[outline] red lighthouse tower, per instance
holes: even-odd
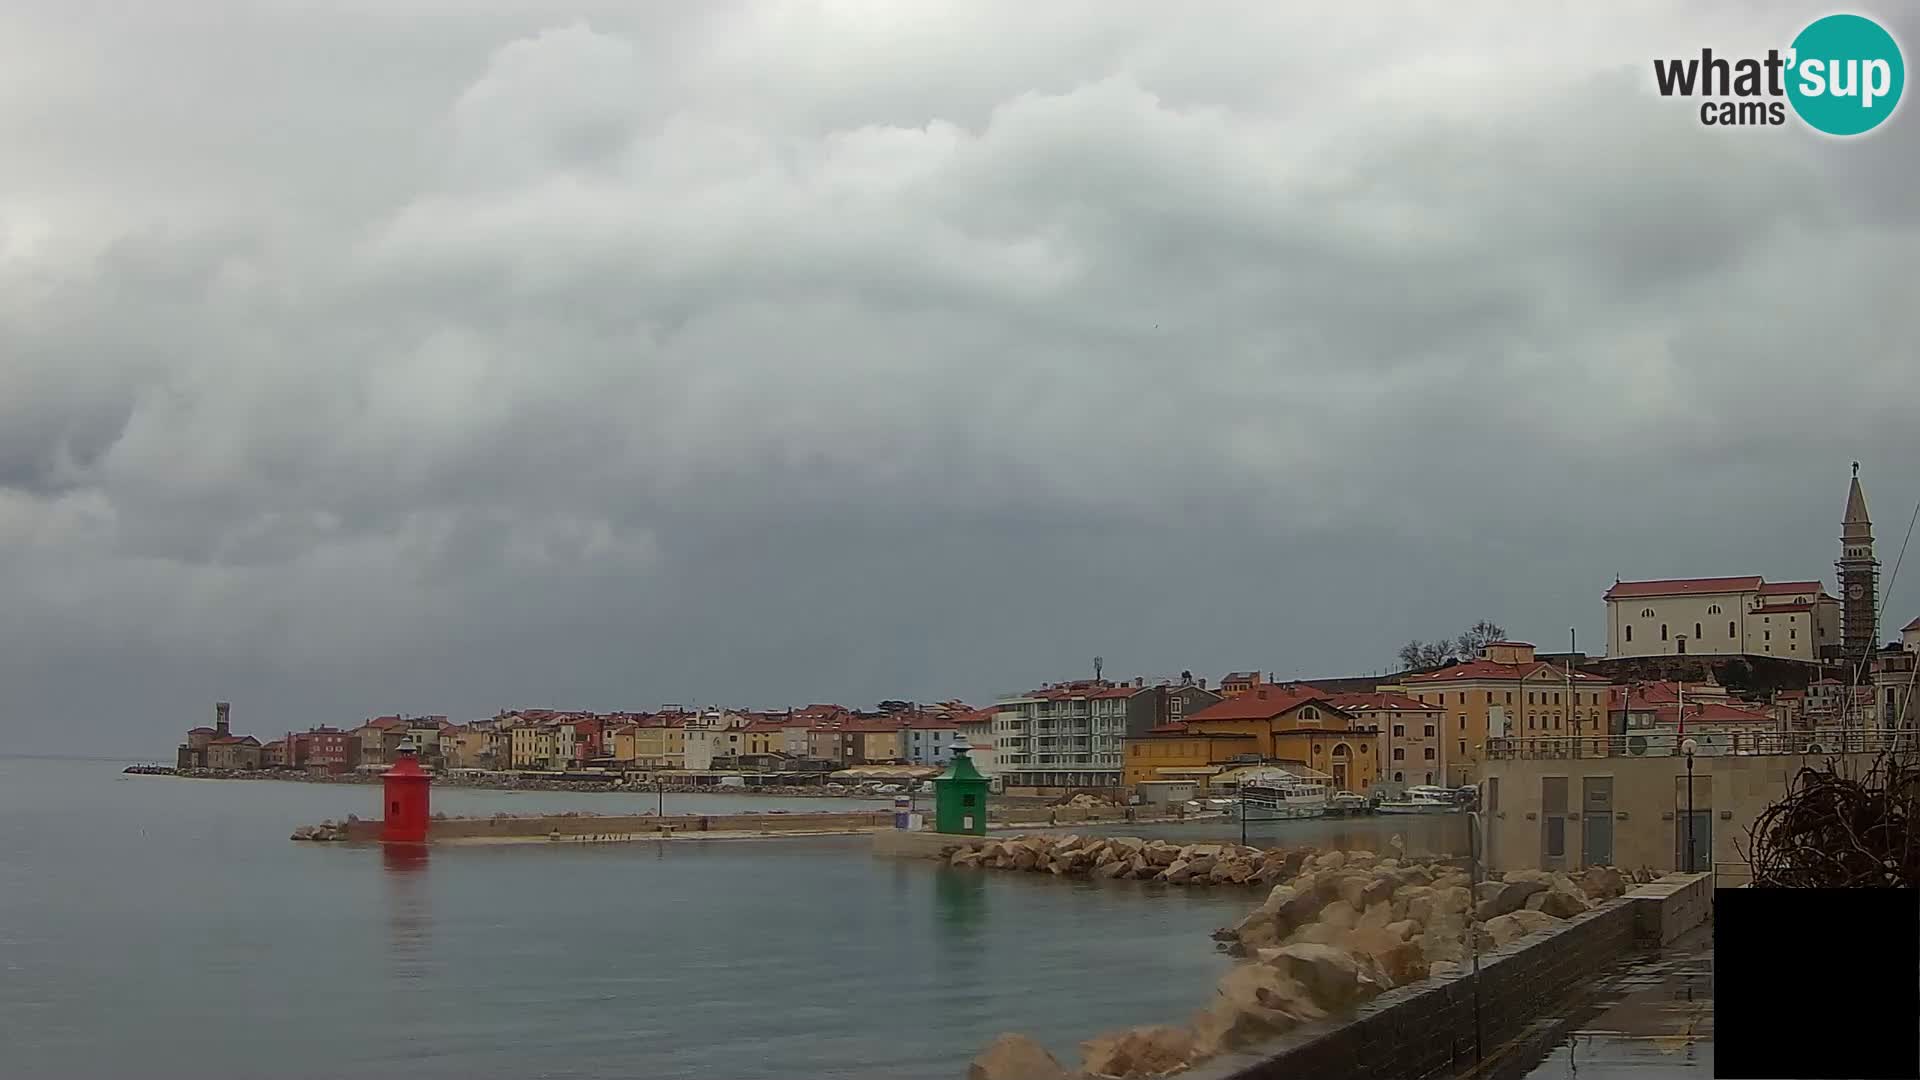
[[[397,749],[398,759],[383,776],[384,817],[381,838],[384,843],[423,843],[427,840],[430,815],[430,775],[419,766],[412,740],[409,736]]]

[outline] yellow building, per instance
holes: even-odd
[[[657,725],[640,725],[635,728],[633,734],[634,744],[632,762],[636,768],[651,769],[681,769],[685,767],[685,730],[682,721],[678,723],[663,722]]]
[[[1212,777],[1239,758],[1255,755],[1256,737],[1250,734],[1236,733],[1209,734],[1187,730],[1184,725],[1174,724],[1152,729],[1140,736],[1128,736],[1124,742],[1123,782],[1129,789],[1146,782],[1163,781],[1194,781],[1202,791],[1206,789]]]
[[[768,720],[757,720],[746,726],[741,732],[743,739],[743,753],[753,755],[785,753],[787,743],[785,729],[779,722]]]
[[[556,727],[552,725],[521,724],[512,728],[510,734],[510,756],[512,769],[552,769],[561,750]],[[567,735],[572,734],[570,727]]]
[[[1381,686],[1382,691],[1396,691],[1442,709],[1441,738],[1449,785],[1478,782],[1487,738],[1498,737],[1604,735],[1610,680],[1537,661],[1533,644],[1500,641],[1487,646],[1479,659],[1428,673],[1403,677],[1398,686]]]
[[[1244,752],[1258,755],[1262,761],[1298,763],[1331,777],[1335,789],[1364,793],[1371,789],[1379,776],[1377,737],[1371,730],[1359,727],[1349,713],[1331,703],[1330,696],[1313,687],[1260,684],[1235,697],[1220,701],[1188,716],[1183,723],[1189,731],[1204,734],[1233,734],[1253,737]]]

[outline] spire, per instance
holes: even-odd
[[[1864,493],[1858,477],[1859,462],[1853,462],[1854,469],[1843,519],[1843,539],[1871,541],[1871,523]]]
[[[1854,466],[1854,473],[1851,483],[1844,518],[1844,523],[1871,523],[1863,491],[1858,478],[1858,462]]]

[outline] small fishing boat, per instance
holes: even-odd
[[[1364,814],[1371,811],[1373,805],[1367,798],[1351,791],[1339,791],[1332,796],[1328,812],[1334,816],[1344,816]]]

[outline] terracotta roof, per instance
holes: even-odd
[[[1767,582],[1760,587],[1759,591],[1762,596],[1798,594],[1818,594],[1824,591],[1823,583],[1817,581],[1799,581],[1795,582]]]
[[[951,730],[957,727],[960,722],[957,716],[918,715],[907,720],[903,726],[908,729],[923,730]]]
[[[1317,702],[1344,715],[1344,711],[1332,705],[1330,695],[1313,687],[1289,685],[1259,685],[1238,696],[1213,703],[1187,716],[1187,721],[1259,719],[1265,720],[1277,717],[1305,704]]]
[[[1192,731],[1181,721],[1151,727],[1144,735],[1128,737],[1131,738],[1174,737],[1182,736],[1196,738],[1219,739],[1255,739],[1259,737],[1252,733],[1239,732],[1233,733],[1219,732],[1211,733]]]
[[[778,733],[787,730],[782,722],[771,720],[753,720],[740,730],[748,732],[763,733]]]
[[[1502,640],[1487,643],[1486,648],[1503,647],[1535,648],[1534,643],[1511,640]]]
[[[1920,629],[1920,617],[1917,617],[1902,628],[1902,632],[1912,632]]]
[[[259,745],[259,741],[254,736],[229,736],[218,738],[211,741],[211,745]]]
[[[1757,575],[1750,576],[1640,581],[1618,581],[1605,594],[1606,599],[1706,594],[1755,591],[1762,587],[1763,579]]]
[[[1222,682],[1241,682],[1256,683],[1260,681],[1260,674],[1257,670],[1247,672],[1230,672],[1222,677]]]
[[[1391,692],[1374,692],[1370,693],[1350,693],[1333,695],[1329,700],[1337,707],[1352,713],[1367,711],[1399,711],[1444,712],[1444,707],[1438,704],[1426,703],[1403,694]]]
[[[1509,664],[1480,659],[1427,673],[1407,676],[1404,681],[1411,683],[1429,683],[1486,680],[1500,680],[1515,681],[1532,676],[1544,669],[1552,672],[1557,679],[1565,680],[1567,672],[1543,661],[1520,664]],[[1572,674],[1573,681],[1583,683],[1608,682],[1604,678],[1577,671]]]

